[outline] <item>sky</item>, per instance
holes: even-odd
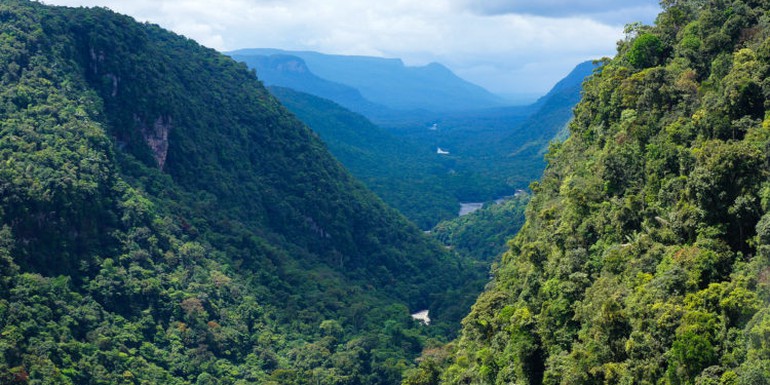
[[[408,65],[421,65],[436,62],[446,65],[459,76],[499,94],[544,94],[580,62],[614,55],[617,41],[622,39],[625,24],[639,21],[650,25],[660,11],[658,0],[333,0],[42,0],[48,4],[74,6],[102,6],[133,17],[139,21],[154,23],[197,41],[203,45],[223,52],[243,48],[277,48],[289,50],[311,50],[330,54],[361,55],[400,58]]]

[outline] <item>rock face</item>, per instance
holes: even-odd
[[[294,60],[290,59],[276,65],[276,69],[279,71],[288,72],[301,73],[305,73],[309,72],[305,64],[301,59],[298,58]]]
[[[165,164],[167,156],[169,144],[168,141],[169,133],[172,127],[172,121],[171,117],[163,116],[156,118],[151,126],[135,114],[134,118],[140,128],[143,138],[151,150],[159,168],[162,170]]]

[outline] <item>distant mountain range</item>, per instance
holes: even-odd
[[[256,70],[259,78],[265,85],[287,87],[330,99],[354,111],[371,115],[384,109],[377,109],[376,104],[387,109],[406,110],[424,110],[438,112],[460,111],[494,107],[505,105],[505,100],[481,87],[460,78],[442,64],[434,63],[417,67],[407,66],[399,59],[357,56],[331,55],[307,51],[288,51],[276,49],[244,49],[228,53],[236,60],[242,61]]]
[[[387,109],[388,113],[367,118],[365,113],[354,113],[350,105],[366,106],[367,112],[377,111],[377,105],[367,101],[354,88],[330,81],[313,74],[302,59],[295,56],[278,54],[270,56],[251,56],[249,63],[258,69],[257,75],[281,83],[286,87],[271,86],[270,90],[286,106],[318,134],[338,160],[389,204],[403,213],[426,231],[440,221],[457,215],[460,202],[481,202],[512,194],[514,190],[526,188],[531,181],[537,179],[544,167],[543,153],[549,141],[565,128],[572,115],[572,108],[578,100],[583,79],[592,73],[595,65],[590,62],[580,64],[548,93],[532,105],[488,108],[470,111],[444,112]],[[388,77],[397,78],[399,74],[393,73]]]
[[[358,89],[347,85],[319,77],[309,69],[303,59],[292,55],[276,54],[267,56],[259,55],[250,55],[246,56],[232,55],[235,59],[245,62],[249,67],[256,70],[258,78],[267,86],[288,88],[333,101],[350,110],[370,116],[384,115],[389,109],[385,106],[374,103],[364,98]]]
[[[583,80],[592,74],[597,65],[588,61],[580,64],[538,101],[530,106],[512,106],[448,114],[437,114],[432,117],[403,118],[400,122],[397,115],[379,123],[402,137],[425,143],[428,148],[440,147],[451,152],[450,157],[455,160],[454,169],[459,173],[465,172],[473,176],[454,187],[459,200],[480,202],[511,194],[516,189],[525,189],[533,181],[539,178],[545,166],[544,155],[550,141],[568,134],[565,129],[573,114],[573,109],[580,98]],[[435,125],[436,130],[426,129]],[[426,127],[417,130],[413,127]]]

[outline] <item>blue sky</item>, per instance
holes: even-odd
[[[530,1],[494,0],[248,0],[42,0],[49,4],[76,6],[104,6],[142,21],[152,22],[191,38],[206,46],[223,51],[245,48],[279,48],[291,50],[313,50],[326,53],[367,55],[402,58],[408,65],[421,65],[439,61],[462,77],[500,94],[544,93],[581,61],[613,55],[625,24],[638,21],[650,24],[660,10],[657,0],[605,0],[583,1],[549,0]]]

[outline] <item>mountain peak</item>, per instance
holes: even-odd
[[[401,59],[361,56],[331,55],[308,51],[288,51],[273,49],[245,49],[231,52],[233,58],[251,63],[250,57],[279,54],[296,56],[302,58],[311,72],[320,78],[356,89],[369,101],[392,109],[405,110],[424,110],[444,112],[476,109],[500,106],[504,104],[502,99],[479,86],[460,78],[444,65],[434,62],[423,66],[406,66]],[[275,85],[293,88],[288,84],[274,83]]]
[[[272,68],[276,71],[287,73],[305,74],[310,72],[305,62],[302,58],[293,55],[275,54],[276,55],[265,56],[261,59],[264,67]]]

